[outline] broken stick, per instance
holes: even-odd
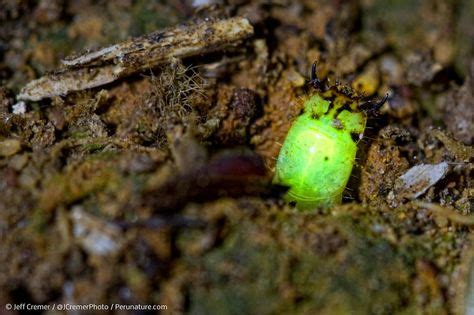
[[[155,32],[92,52],[85,53],[79,56],[71,56],[62,61],[64,68],[51,74],[46,75],[30,82],[21,90],[17,98],[21,100],[37,101],[46,98],[63,95],[73,92],[101,86],[112,82],[120,78],[152,68],[176,58],[180,59],[210,52],[236,45],[253,34],[253,28],[246,18],[235,17],[223,20],[206,20],[198,23],[182,25],[162,31]]]

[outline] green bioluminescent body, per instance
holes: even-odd
[[[304,112],[294,122],[284,142],[277,160],[274,182],[289,187],[285,200],[295,202],[298,209],[313,209],[319,207],[328,207],[341,202],[343,192],[348,181],[355,161],[357,146],[357,141],[364,131],[367,119],[365,113],[359,110],[357,102],[351,98],[334,90],[330,90],[325,92],[312,95],[304,102]]]

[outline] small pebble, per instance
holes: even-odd
[[[6,139],[2,141],[0,141],[0,156],[5,157],[11,156],[15,154],[20,151],[21,147],[21,143],[19,140],[15,139]]]
[[[26,103],[22,101],[20,101],[12,106],[12,110],[13,114],[20,115],[26,113]]]

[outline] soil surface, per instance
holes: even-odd
[[[7,303],[56,304],[148,304],[168,306],[162,313],[228,314],[471,314],[474,303],[472,226],[473,217],[474,53],[474,2],[466,0],[450,1],[302,1],[183,1],[66,1],[62,0],[18,1],[2,0],[0,9],[0,313],[22,313],[4,308]],[[312,88],[308,83],[312,63],[318,60],[317,76],[349,86],[367,98],[389,96],[384,106],[371,118],[359,146],[355,167],[341,206],[302,212],[282,200],[286,188],[272,185],[275,161],[288,130],[303,108],[303,101]],[[180,24],[226,19],[233,17],[247,18],[254,34],[229,46],[167,61],[101,86],[36,101],[19,101],[16,97],[26,84],[49,73],[60,74],[64,69],[61,60]]]

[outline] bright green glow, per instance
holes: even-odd
[[[366,118],[361,112],[353,112],[344,109],[338,114],[345,101],[337,98],[333,101],[333,107],[329,109],[330,103],[318,95],[314,95],[305,102],[305,112],[295,120],[289,132],[281,149],[277,162],[274,182],[290,187],[285,198],[288,201],[294,201],[299,209],[313,209],[317,207],[328,207],[341,202],[343,192],[350,176],[356,156],[357,146],[350,133],[361,134],[365,128]]]

